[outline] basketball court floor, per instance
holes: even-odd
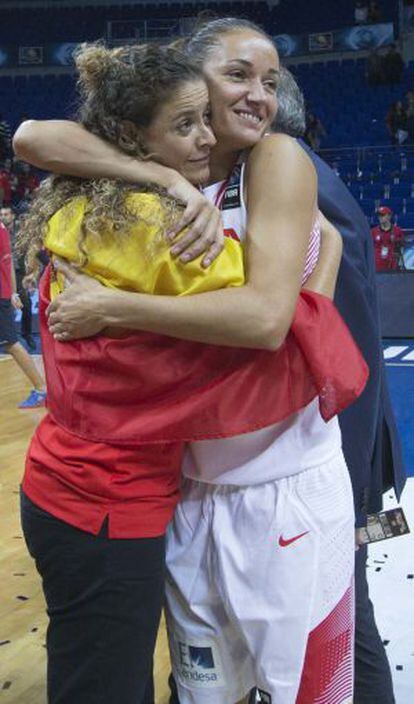
[[[406,466],[409,477],[401,501],[412,532],[408,535],[372,544],[369,551],[368,572],[371,598],[375,608],[377,623],[388,653],[394,684],[397,704],[412,704],[414,700],[414,494],[414,340],[399,340],[384,340],[384,355],[393,405],[402,441]],[[387,492],[384,501],[384,508],[394,508],[397,504],[394,492]]]
[[[46,620],[40,582],[31,560],[27,553],[20,529],[18,507],[18,493],[26,449],[33,431],[43,414],[44,410],[21,411],[17,409],[18,403],[28,394],[28,386],[24,377],[11,359],[0,353],[0,644],[0,704],[45,704],[45,636]],[[371,596],[375,607],[378,625],[390,659],[397,704],[413,704],[414,700],[414,411],[414,340],[384,340],[384,352],[393,403],[403,443],[407,469],[410,476],[401,501],[413,533],[370,546],[368,568]],[[156,704],[168,704],[167,678],[169,671],[169,659],[164,624],[160,629],[155,662]],[[398,505],[392,491],[385,496],[385,507],[390,508]],[[35,356],[37,363],[41,364],[40,357]]]

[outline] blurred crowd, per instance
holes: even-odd
[[[354,8],[354,18],[355,24],[373,24],[381,22],[383,19],[383,15],[382,10],[376,0],[367,1],[365,0],[356,0]]]
[[[19,212],[23,211],[32,191],[39,185],[40,181],[39,175],[26,163],[18,160],[17,157],[6,156],[2,161],[0,167],[0,202],[2,205],[11,206]]]
[[[411,90],[406,93],[404,100],[397,101],[391,105],[386,118],[386,124],[392,144],[401,145],[403,144],[414,143],[414,90]]]
[[[393,85],[401,82],[403,76],[404,66],[404,60],[396,44],[392,44],[384,51],[377,49],[373,49],[368,56],[366,62],[366,78],[368,85],[373,86]]]
[[[30,295],[23,283],[26,274],[24,258],[17,253],[16,243],[20,216],[25,212],[31,194],[39,185],[41,176],[31,166],[11,154],[11,131],[8,123],[4,121],[0,114],[0,152],[1,156],[0,167],[0,223],[7,231],[12,253],[12,259],[15,278],[16,290],[21,303],[18,307],[21,311],[21,326],[20,333],[30,351],[36,350],[36,343],[33,337],[32,328],[32,305]]]

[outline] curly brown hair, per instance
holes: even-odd
[[[75,56],[75,62],[78,73],[77,85],[81,100],[77,119],[87,129],[104,140],[117,146],[121,151],[139,159],[149,158],[137,132],[136,137],[132,136],[125,123],[132,123],[138,128],[148,127],[165,101],[169,100],[184,83],[202,79],[202,73],[180,49],[176,47],[147,44],[109,49],[98,43],[81,45]],[[115,237],[123,238],[129,234],[131,226],[137,222],[137,213],[128,211],[126,196],[129,192],[148,191],[159,193],[169,218],[173,218],[177,213],[178,204],[173,202],[164,191],[150,184],[140,187],[117,180],[105,179],[86,179],[57,175],[53,175],[44,180],[34,194],[29,209],[21,219],[17,244],[20,253],[25,254],[28,275],[37,274],[39,267],[37,256],[42,247],[49,220],[54,213],[75,197],[85,196],[88,202],[78,242],[80,264],[84,265],[87,260],[85,241],[89,233],[99,237],[111,221],[111,229]]]

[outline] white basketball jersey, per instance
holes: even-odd
[[[325,424],[319,412],[319,401],[317,397],[308,406],[279,423],[260,430],[230,438],[192,442],[187,445],[183,465],[183,475],[195,480],[210,483],[240,485],[251,485],[270,481],[298,473],[313,466],[320,465],[330,460],[341,446],[341,437],[337,417]],[[240,164],[235,167],[229,180],[212,184],[204,189],[204,194],[221,208],[225,235],[243,243],[246,237],[247,215],[243,192],[244,184],[245,164]],[[306,262],[306,276],[313,267],[318,253],[315,244],[315,229],[310,239],[310,245]]]

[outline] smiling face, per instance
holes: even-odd
[[[152,158],[168,167],[173,168],[184,176],[193,184],[205,183],[209,177],[209,166],[210,152],[216,141],[210,126],[210,116],[209,97],[207,87],[203,80],[196,80],[184,84],[174,92],[174,97],[164,103],[157,112],[149,127],[141,130],[141,138],[146,151]]]
[[[236,150],[240,150],[254,146],[270,126],[276,114],[277,108],[276,91],[279,74],[279,59],[274,45],[261,34],[249,29],[236,29],[228,32],[220,36],[217,44],[207,58],[203,66],[203,70],[208,84],[212,109],[212,126],[219,145]]]

